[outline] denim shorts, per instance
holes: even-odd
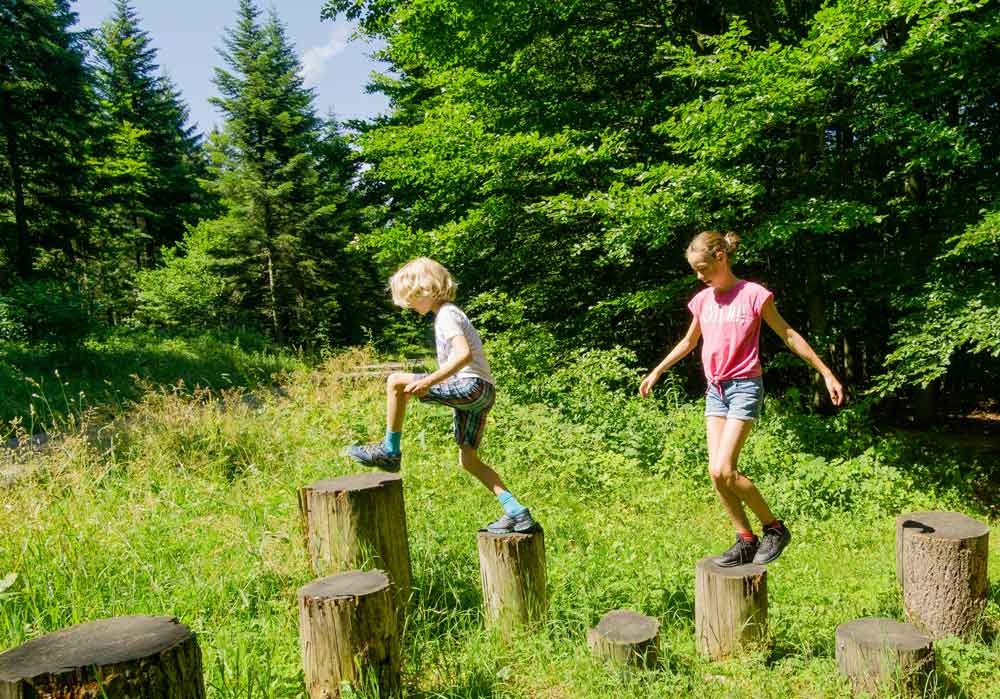
[[[753,421],[759,416],[764,396],[763,381],[761,376],[752,378],[725,380],[718,383],[710,383],[707,388],[705,413],[705,417],[722,417]]]
[[[481,378],[453,377],[441,383],[433,385],[424,396],[419,399],[423,402],[436,403],[453,408],[453,434],[457,445],[478,448],[486,426],[487,416],[495,401],[495,390],[493,385]],[[420,379],[427,374],[417,375]]]

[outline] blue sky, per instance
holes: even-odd
[[[235,25],[238,0],[133,0],[132,5],[140,15],[142,28],[147,31],[155,48],[160,67],[179,87],[190,110],[190,119],[205,134],[222,118],[207,100],[216,93],[212,80],[214,68],[224,66],[216,50],[222,46],[223,29]],[[307,85],[315,89],[317,114],[324,115],[333,112],[339,120],[370,117],[388,109],[387,99],[379,94],[365,94],[364,87],[372,70],[384,71],[384,66],[369,57],[376,47],[366,43],[363,39],[350,39],[354,27],[339,18],[336,23],[319,19],[323,0],[296,0],[279,6],[278,14],[286,26],[288,35],[298,51]],[[78,28],[96,28],[113,13],[113,0],[77,0],[71,5],[79,17]],[[258,5],[266,12],[274,5],[258,1]]]

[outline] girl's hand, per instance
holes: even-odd
[[[423,397],[433,384],[425,377],[405,385],[404,393],[418,397]]]
[[[640,386],[639,391],[640,395],[644,398],[647,398],[652,388],[657,382],[661,375],[658,371],[653,370],[644,378]]]
[[[838,406],[842,405],[845,401],[845,397],[842,385],[833,374],[829,375],[824,377],[825,383],[833,405]]]

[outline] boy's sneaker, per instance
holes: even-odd
[[[759,540],[756,536],[751,540],[746,540],[738,535],[735,544],[726,551],[714,559],[714,562],[721,567],[732,567],[747,564],[754,561],[754,556],[758,549]]]
[[[753,563],[757,565],[765,565],[777,559],[790,541],[791,535],[787,527],[783,525],[779,526],[765,527],[761,541],[756,554],[753,559]]]
[[[399,472],[401,463],[401,454],[393,455],[387,452],[383,442],[373,444],[347,447],[347,455],[364,466],[377,468],[389,472]]]
[[[485,531],[494,534],[525,533],[532,531],[539,527],[532,517],[529,510],[525,509],[524,511],[516,515],[509,515],[505,513],[498,519],[485,527]]]

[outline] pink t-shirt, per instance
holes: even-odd
[[[761,314],[764,303],[774,295],[761,285],[741,279],[732,287],[724,292],[707,287],[694,296],[687,306],[693,315],[699,319],[702,336],[702,362],[706,378],[711,383],[732,379],[757,377],[762,375],[758,346],[761,326]]]

